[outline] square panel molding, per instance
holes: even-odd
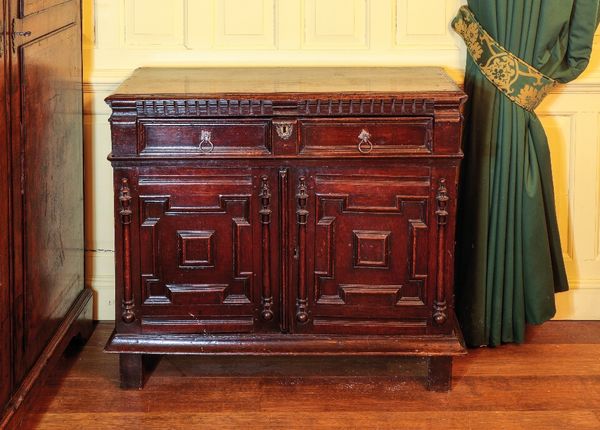
[[[355,230],[353,233],[353,240],[354,268],[389,268],[390,243],[391,231],[375,231]]]
[[[302,15],[304,34],[302,47],[306,49],[330,49],[334,48],[351,49],[364,49],[369,47],[369,18],[370,0],[304,0]]]
[[[210,230],[206,231],[177,231],[179,268],[187,269],[198,268],[213,268],[215,265],[214,259],[215,253],[215,230]]]
[[[459,37],[453,34],[450,24],[463,2],[462,0],[396,0],[395,21],[395,45],[400,48],[419,48],[424,46],[430,49],[449,49],[458,50]]]
[[[184,23],[185,15],[184,0],[171,0],[167,2],[163,0],[124,0],[125,46],[132,47],[152,47],[163,46],[168,47],[183,46],[184,42],[185,27]]]
[[[214,21],[214,47],[228,49],[246,48],[263,49],[277,49],[276,26],[276,18],[277,2],[273,0],[213,0]]]

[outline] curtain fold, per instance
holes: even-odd
[[[526,323],[539,324],[553,317],[555,313],[554,293],[568,290],[556,216],[549,149],[545,133],[537,116],[515,104],[492,84],[469,56],[466,67],[465,90],[469,96],[465,112],[466,122],[463,146],[465,157],[463,162],[457,236],[456,309],[466,341],[470,346],[497,345],[507,342],[523,342]],[[544,74],[562,83],[568,82],[580,75],[588,64],[595,30],[600,20],[600,0],[469,0],[468,5],[483,28],[506,49]]]

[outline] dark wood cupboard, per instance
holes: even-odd
[[[105,349],[120,354],[122,387],[140,387],[143,382],[142,354],[399,355],[427,357],[429,368],[428,387],[441,390],[450,388],[452,356],[464,353],[453,310],[453,264],[455,213],[464,93],[438,68],[187,69],[148,69],[138,69],[107,101],[113,110],[111,118],[115,201],[117,303],[116,328]]]
[[[0,374],[0,405],[5,405],[11,395],[12,372],[11,368],[12,360],[10,309],[10,284],[9,269],[10,265],[9,216],[10,177],[9,168],[10,162],[8,146],[9,142],[9,128],[7,120],[8,109],[7,98],[7,90],[8,64],[5,49],[7,12],[5,3],[1,3],[0,29],[2,33],[2,40],[0,44],[1,63],[0,68],[0,92],[2,96],[0,106],[0,115],[3,120],[0,123],[0,225],[2,230],[0,236]]]
[[[82,130],[81,4],[79,0],[50,1],[11,0],[2,2],[1,40],[0,46],[2,103],[0,107],[0,224],[2,228],[0,247],[0,398],[1,427],[6,424],[50,361],[74,334],[88,332],[91,321],[91,293],[84,288],[83,237],[83,155]]]

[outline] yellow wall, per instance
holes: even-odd
[[[110,150],[108,119],[109,111],[102,101],[135,67],[152,65],[243,66],[286,65],[443,65],[457,81],[461,81],[465,52],[462,42],[450,31],[449,22],[463,1],[459,0],[84,0],[86,173],[87,247],[87,281],[97,294],[96,317],[108,320],[114,318],[113,234],[111,169],[106,157]],[[583,77],[551,94],[538,111],[548,132],[552,152],[560,229],[572,291],[558,295],[558,319],[600,319],[600,265],[600,31],[596,38],[597,49],[592,65]]]

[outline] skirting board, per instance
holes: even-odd
[[[86,287],[90,289],[94,296],[93,317],[94,321],[115,320],[115,285],[114,276],[108,275],[101,275],[86,280]]]
[[[600,302],[600,280],[597,281],[572,283],[570,291],[560,293],[555,296],[556,300],[557,312],[554,318],[556,320],[600,320],[600,310],[598,306]]]

